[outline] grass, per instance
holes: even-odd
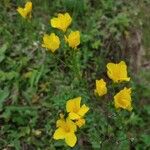
[[[129,27],[134,24],[130,15],[131,11],[134,7],[129,3],[111,0],[93,1],[66,0],[44,1],[33,1],[33,16],[30,21],[24,20],[16,11],[16,7],[24,5],[24,1],[13,1],[5,0],[0,3],[0,71],[0,149],[6,149],[27,150],[34,149],[42,150],[71,149],[62,141],[55,141],[52,137],[56,128],[55,124],[58,118],[60,113],[65,111],[65,105],[67,100],[78,96],[82,96],[82,103],[89,106],[90,110],[86,117],[86,125],[77,132],[78,142],[73,149],[80,150],[108,150],[112,149],[125,150],[133,149],[140,150],[145,150],[150,147],[149,126],[149,116],[150,112],[149,99],[149,74],[147,70],[142,72],[137,76],[128,69],[131,80],[130,82],[112,86],[112,81],[107,77],[106,70],[106,64],[109,62],[118,62],[124,59],[128,65],[129,59],[123,56],[123,48],[121,39],[125,31],[128,31]],[[57,32],[59,35],[59,31],[50,27],[49,21],[57,12],[70,12],[73,18],[72,29],[77,29],[81,31],[81,43],[77,51],[73,52],[67,47],[62,47],[54,54],[47,52],[41,47],[42,39],[44,33]],[[113,95],[125,86],[132,87],[133,111],[129,112],[124,110],[118,111],[114,110]],[[94,95],[95,83],[95,79],[104,78],[108,83],[109,95],[102,97],[97,97]],[[145,42],[149,36],[146,33]]]

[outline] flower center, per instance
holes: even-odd
[[[70,129],[68,125],[66,125],[65,128],[65,132],[70,132]]]
[[[79,112],[78,111],[78,110],[75,106],[73,109],[74,114],[75,113]]]

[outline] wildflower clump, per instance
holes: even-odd
[[[66,39],[62,38],[64,39],[58,39],[60,38],[54,34],[56,33],[52,33],[48,36],[47,34],[44,34],[43,38],[43,42],[42,47],[46,48],[52,52],[53,53],[60,47],[60,43],[65,40],[64,44],[66,42],[70,48],[75,49],[79,46],[80,42],[80,31],[76,30],[77,31],[71,31],[68,36],[64,35],[65,32],[67,32],[68,28],[71,24],[72,23],[72,19],[69,13],[65,12],[67,13],[61,14],[63,13],[58,13],[57,17],[54,17],[51,19],[50,20],[51,27],[56,28],[62,31],[64,31],[62,32],[64,33],[60,32],[60,36],[62,33],[63,35],[59,37],[66,37],[64,38]]]
[[[127,76],[127,66],[125,62],[123,61],[119,62],[121,63],[108,63],[106,67],[107,67],[107,74],[109,78],[113,80],[113,82],[118,84],[119,83],[123,81],[129,81],[130,79],[131,78]],[[131,94],[131,88],[127,88],[125,87],[124,89],[117,93],[114,97],[114,104],[116,109],[120,109],[119,108],[128,110],[129,111],[130,111],[132,110],[132,106],[131,101],[132,103]],[[96,80],[96,89],[94,90],[95,92],[98,96],[102,96],[106,94],[107,94],[107,90],[106,83],[103,79],[99,80]]]
[[[32,6],[32,2],[28,2],[26,3],[24,8],[20,7],[17,8],[18,13],[24,18],[29,18],[30,19],[31,18]]]
[[[57,128],[54,133],[53,137],[55,140],[64,139],[67,145],[70,145],[68,146],[72,147],[76,144],[77,140],[75,133],[77,130],[77,126],[80,127],[84,125],[85,123],[85,119],[83,118],[88,111],[89,111],[89,107],[87,107],[84,103],[81,107],[80,105],[81,101],[81,97],[76,97],[78,98],[71,99],[67,101],[66,106],[67,113],[69,113],[66,118],[65,120],[64,115],[60,115],[60,119],[58,121],[57,119],[56,126]]]

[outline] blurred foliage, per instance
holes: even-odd
[[[138,77],[132,73],[130,73],[132,80],[128,85],[132,86],[133,90],[133,100],[134,108],[133,112],[120,111],[118,112],[114,109],[113,102],[113,97],[108,96],[100,98],[94,96],[95,80],[100,79],[103,75],[107,81],[106,73],[106,63],[111,61],[116,62],[123,60],[128,62],[129,58],[124,58],[124,48],[122,44],[122,38],[127,31],[136,23],[133,20],[133,14],[140,13],[133,2],[127,0],[123,1],[109,0],[47,0],[44,1],[38,0],[33,0],[33,16],[31,21],[27,21],[21,18],[16,12],[16,8],[25,4],[26,0],[1,0],[0,3],[0,91],[0,149],[4,149],[29,150],[33,149],[38,150],[54,150],[58,149],[65,150],[70,149],[61,141],[54,141],[52,137],[55,129],[55,123],[60,113],[65,107],[66,100],[78,96],[82,96],[84,101],[90,106],[90,111],[87,116],[87,120],[86,124],[78,133],[79,142],[72,150],[100,150],[98,149],[107,150],[113,149],[122,150],[127,150],[131,149],[142,150],[146,150],[150,147],[149,124],[150,107],[148,101],[150,97],[150,91],[148,82],[150,77],[147,71],[141,73]],[[80,30],[82,34],[81,39],[81,44],[78,51],[72,53],[65,48],[60,50],[54,55],[41,48],[42,37],[44,33],[56,31],[50,27],[49,21],[56,13],[68,11],[73,18],[72,28]],[[112,96],[118,89],[120,85],[114,85],[113,87],[109,86],[110,92]],[[149,3],[145,1],[143,5]],[[150,37],[146,35],[146,38]]]

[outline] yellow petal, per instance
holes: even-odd
[[[85,104],[83,105],[82,106],[79,111],[78,114],[83,117],[89,110],[89,106],[88,108]]]
[[[19,6],[17,10],[20,15],[24,18],[26,18],[27,14],[24,10],[24,9],[20,7]]]
[[[78,127],[82,127],[85,123],[85,119],[81,118],[82,119],[79,119],[75,122]]]
[[[64,139],[66,134],[62,128],[60,128],[56,129],[56,131],[54,133],[53,138],[56,140],[60,139]]]
[[[60,127],[64,126],[65,122],[65,120],[63,119],[59,119],[58,121],[57,119],[56,126],[56,127]]]
[[[114,63],[108,63],[106,67],[107,67],[108,71],[107,69],[107,74],[109,78],[113,80],[114,82],[118,82],[112,77],[114,76],[114,72],[116,72],[116,68]]]
[[[80,118],[80,116],[76,113],[70,112],[69,115],[69,117],[71,120],[75,120]]]
[[[32,4],[32,2],[28,2],[26,3],[24,8],[18,7],[17,12],[18,10],[18,12],[23,18],[27,18],[27,17],[31,18]]]
[[[65,16],[68,26],[71,24],[72,20],[71,15],[70,17],[69,13],[65,13]]]
[[[129,81],[130,79],[131,78],[127,77],[127,67],[125,62],[123,61],[122,61],[118,64],[120,69],[118,70],[122,70],[120,72],[120,77],[121,79],[119,80]]]
[[[65,141],[68,146],[73,147],[74,147],[77,141],[77,138],[75,134],[73,133],[68,133],[65,137]]]
[[[57,18],[52,18],[50,21],[52,27],[56,28],[56,27],[60,26],[60,24]]]
[[[56,127],[64,127],[66,122],[65,123],[64,114],[60,113],[60,119],[58,119],[56,123]]]
[[[70,17],[69,13],[65,13],[65,15],[64,15],[66,19],[69,23],[67,24],[70,24],[72,20],[71,15]]]
[[[32,2],[27,2],[25,5],[25,9],[28,13],[32,11]]]
[[[81,97],[79,97],[72,99],[68,100],[66,104],[66,108],[67,112],[75,112],[75,113],[79,111],[80,107]]]

